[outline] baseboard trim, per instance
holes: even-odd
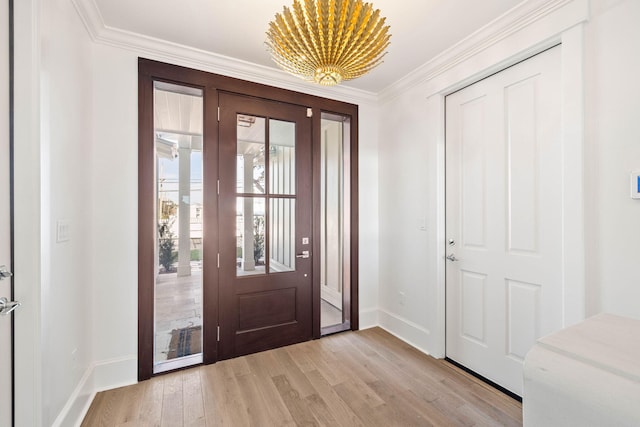
[[[132,355],[119,358],[96,362],[94,365],[94,387],[96,392],[102,391],[134,384],[137,383],[137,356]]]
[[[380,325],[379,324],[378,309],[374,308],[370,309],[359,310],[359,330],[367,329],[375,327]]]
[[[93,365],[90,365],[85,372],[74,391],[69,398],[67,402],[53,423],[51,427],[58,427],[75,425],[79,426],[96,394],[93,388]]]
[[[135,355],[92,363],[85,372],[74,391],[52,425],[52,427],[75,426],[80,426],[90,406],[98,392],[129,385],[136,383],[137,358]]]
[[[402,317],[382,309],[378,309],[379,326],[386,331],[422,352],[431,356],[431,352],[428,350],[430,340],[432,339],[430,331],[423,327]]]

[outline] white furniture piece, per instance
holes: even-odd
[[[527,355],[524,367],[523,419],[525,427],[616,426],[640,426],[640,321],[609,314],[599,314],[580,323],[540,339]]]

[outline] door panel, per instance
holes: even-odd
[[[312,334],[311,285],[311,183],[311,119],[306,117],[307,108],[248,97],[221,93],[219,101],[220,109],[220,265],[220,358],[228,358],[311,339]]]
[[[0,266],[6,266],[7,271],[11,269],[11,236],[10,211],[11,207],[10,194],[10,147],[9,80],[9,34],[6,30],[9,26],[9,6],[7,0],[2,0],[0,7],[0,35],[0,55],[3,59],[0,68]],[[12,325],[13,314],[4,315],[0,314],[0,336],[3,340],[0,344],[0,427],[12,426],[12,351],[13,330]],[[2,281],[0,276],[0,298],[4,298],[8,301],[12,301],[11,279],[7,278]]]
[[[525,355],[538,338],[562,327],[562,199],[560,190],[562,147],[560,121],[560,47],[556,47],[446,97],[446,180],[447,239],[446,302],[446,355],[518,395],[522,394],[522,366]]]

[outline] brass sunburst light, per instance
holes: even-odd
[[[266,44],[275,62],[286,71],[306,80],[329,86],[337,84],[344,80],[350,80],[362,76],[381,63],[390,42],[389,26],[384,26],[385,18],[380,16],[380,10],[374,10],[371,3],[365,3],[361,0],[294,0],[291,11],[286,5],[281,14],[276,14],[275,19],[269,23]]]

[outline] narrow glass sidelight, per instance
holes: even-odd
[[[156,263],[154,307],[154,374],[202,362],[202,284],[203,171],[203,93],[200,89],[159,82],[154,82],[154,126],[156,162],[155,181],[157,199],[156,208],[157,231],[156,236]]]
[[[350,289],[350,194],[348,183],[350,154],[349,149],[350,121],[348,117],[333,114],[321,113],[321,153],[320,164],[321,186],[320,191],[321,213],[320,236],[321,262],[320,269],[321,305],[321,326],[324,333],[335,332],[340,325],[347,326],[349,322],[349,314],[345,307],[345,301],[349,301]]]

